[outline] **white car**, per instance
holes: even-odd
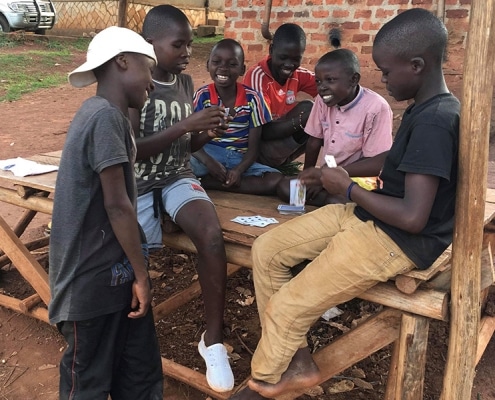
[[[34,31],[39,34],[45,34],[46,29],[51,29],[54,25],[56,21],[56,10],[51,0],[0,0],[0,32],[10,32],[16,30]]]

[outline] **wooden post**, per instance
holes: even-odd
[[[451,316],[449,346],[441,399],[446,400],[463,400],[471,398],[471,393],[473,381],[480,319],[480,260],[482,244],[483,221],[486,191],[489,136],[493,82],[493,68],[495,51],[494,26],[495,0],[472,0],[470,23],[464,60],[463,81],[464,79],[461,114],[459,162],[459,176],[456,203],[456,217],[453,242],[451,301]]]
[[[128,0],[119,0],[118,3],[118,26],[121,27],[127,27],[127,14]]]

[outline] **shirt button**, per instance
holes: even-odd
[[[331,140],[332,143],[335,143],[335,140]]]
[[[393,257],[395,256],[395,253],[394,252],[390,252],[390,256]]]

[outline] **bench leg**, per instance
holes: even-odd
[[[384,400],[423,400],[424,378],[428,338],[429,318],[404,313],[402,317],[399,339],[394,344],[387,385]]]

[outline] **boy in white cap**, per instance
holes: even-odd
[[[97,34],[89,45],[86,62],[69,74],[69,82],[76,87],[83,87],[97,82],[96,96],[87,99],[76,114],[70,126],[63,151],[56,184],[50,245],[50,286],[52,298],[49,307],[49,317],[69,343],[60,363],[60,399],[107,400],[109,395],[112,399],[127,400],[161,400],[163,396],[163,378],[159,348],[150,305],[151,299],[150,281],[147,270],[148,250],[136,218],[136,187],[133,169],[136,154],[133,132],[128,117],[128,108],[141,109],[153,87],[152,72],[157,62],[153,47],[138,34],[125,28],[110,27]]]

